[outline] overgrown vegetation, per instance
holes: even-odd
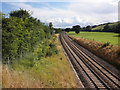
[[[14,61],[14,62],[11,69],[4,66],[3,71],[3,87],[6,88],[77,88],[78,86],[78,84],[73,71],[71,70],[70,65],[67,60],[62,50],[60,43],[58,43],[58,40],[56,36],[54,36],[56,39],[53,38],[52,41],[53,39],[55,43],[54,44],[58,46],[56,47],[59,51],[59,53],[48,57],[43,57],[39,60],[34,60],[34,55],[33,53],[29,53],[22,59],[18,61]],[[36,52],[39,51],[40,47],[37,47],[35,50]]]
[[[55,45],[54,44],[54,39],[52,42],[51,39],[53,35],[52,23],[51,22],[48,26],[39,21],[38,19],[31,16],[30,12],[22,9],[21,9],[19,10],[18,10],[10,12],[10,14],[9,18],[3,17],[2,22],[2,33],[3,31],[2,38],[2,48],[3,62],[9,61],[12,62],[12,60],[20,59],[22,58],[29,53],[35,53],[34,60],[39,60],[41,57],[50,56],[56,52],[57,54],[57,50]],[[36,50],[36,47],[39,47],[39,50]],[[52,44],[52,48],[51,46]]]
[[[109,46],[111,44],[108,42],[106,43],[105,43],[100,47],[103,48]]]
[[[76,88],[78,87],[77,82],[77,81],[73,72],[70,67],[70,66],[63,53],[60,45],[58,42],[58,40],[53,31],[53,26],[51,22],[47,25],[44,24],[37,19],[31,16],[31,15],[28,11],[21,9],[16,11],[12,11],[9,18],[3,17],[2,24],[3,22],[3,33],[2,37],[3,45],[2,51],[3,59],[3,63],[9,63],[7,64],[3,64],[2,79],[2,87],[5,88]]]

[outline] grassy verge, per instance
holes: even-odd
[[[13,63],[12,68],[7,66],[3,66],[3,87],[8,88],[74,88],[78,87],[78,86],[75,75],[70,66],[63,52],[59,42],[58,43],[58,38],[57,40],[56,38],[55,43],[59,52],[58,54],[55,54],[49,57],[45,57],[40,59],[41,60],[34,61],[34,59],[31,65],[31,61],[30,63],[29,58],[31,58],[34,56],[30,56],[30,54],[26,57],[29,59],[24,60],[20,60]]]
[[[108,43],[102,43],[91,40],[86,39],[82,38],[78,38],[74,37],[71,36],[72,39],[83,47],[90,51],[96,55],[109,63],[113,65],[117,68],[120,69],[120,47],[118,46],[109,45]]]
[[[74,32],[69,32],[68,34],[75,37],[78,37],[87,39],[100,42],[105,43],[109,42],[112,46],[113,45],[120,46],[120,43],[119,45],[118,40],[120,37],[119,38],[117,33],[100,32],[81,32],[78,34],[77,34]]]

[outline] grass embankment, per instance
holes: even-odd
[[[30,67],[26,67],[29,65],[26,65],[31,63],[27,60],[21,60],[17,62],[15,62],[12,66],[12,68],[8,68],[8,66],[3,66],[3,87],[6,88],[76,88],[78,86],[75,75],[70,66],[63,52],[59,42],[58,43],[58,39],[56,39],[55,43],[57,46],[58,51],[59,49],[59,53],[57,54],[55,54],[49,57],[41,58],[40,60],[33,62],[34,64],[34,66]],[[28,58],[32,57],[28,55]]]
[[[71,35],[75,37],[85,38],[91,40],[100,42],[104,43],[108,43],[107,42],[111,44],[112,45],[119,45],[118,41],[118,37],[119,39],[120,37],[117,36],[120,34],[114,33],[100,32],[81,32],[78,34],[77,34],[73,32],[69,32],[69,35]]]
[[[120,48],[119,46],[109,45],[108,43],[104,43],[100,40],[102,40],[106,42],[114,43],[115,44],[116,42],[116,45],[118,41],[116,40],[117,41],[113,41],[115,38],[117,39],[117,37],[115,37],[114,39],[111,37],[110,36],[112,35],[108,35],[111,33],[106,34],[106,36],[105,36],[105,33],[101,33],[101,35],[100,35],[99,36],[100,32],[82,32],[81,33],[77,35],[78,34],[71,33],[69,34],[74,41],[75,41],[79,44],[93,53],[104,60],[115,66],[116,68],[120,69]],[[97,41],[101,41],[102,42],[97,42]],[[92,40],[94,37],[94,41]],[[116,35],[118,34],[113,34]],[[96,34],[98,33],[98,35]],[[103,36],[102,34],[103,34],[104,34]]]

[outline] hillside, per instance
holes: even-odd
[[[97,31],[106,31],[115,32],[115,31],[117,27],[118,24],[119,26],[120,22],[114,22],[112,23],[106,23],[98,25],[96,25],[92,26],[92,29],[90,30],[94,31],[92,30]],[[106,25],[107,29],[107,30],[104,29]]]

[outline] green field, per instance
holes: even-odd
[[[118,43],[118,39],[119,37],[120,38],[119,36],[118,38],[118,34],[117,33],[113,33],[101,32],[81,32],[78,34],[77,34],[74,32],[69,32],[68,34],[75,37],[79,37],[88,39],[100,42],[105,43],[109,42],[111,45],[115,45],[120,46],[120,44]]]

